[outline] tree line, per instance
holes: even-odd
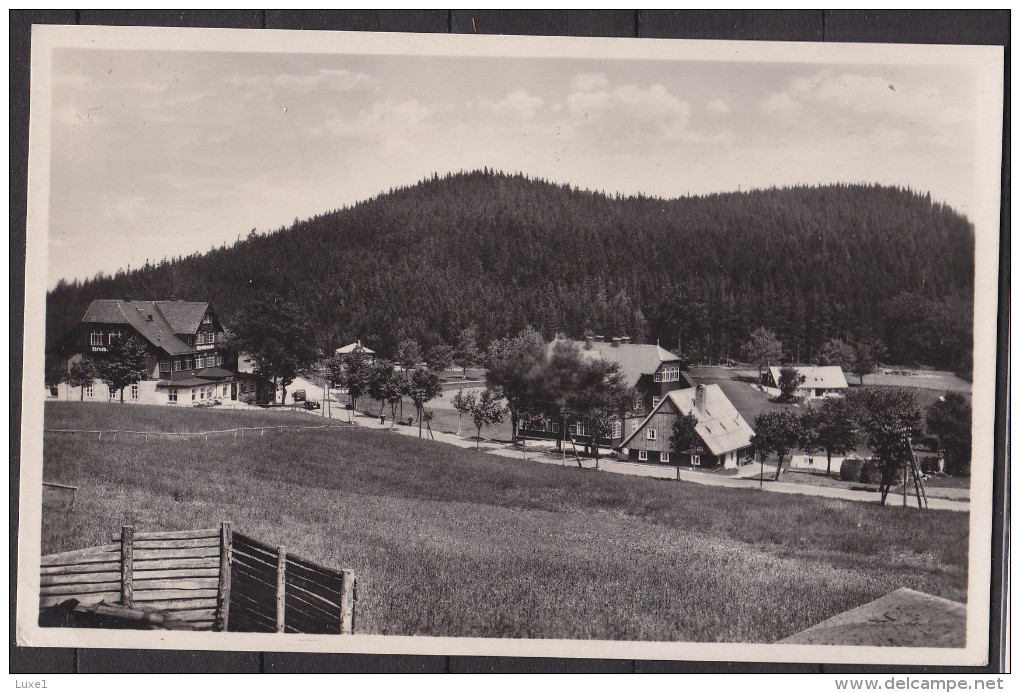
[[[245,306],[262,292],[277,291],[309,317],[314,347],[321,352],[360,339],[392,358],[403,340],[415,340],[425,353],[442,345],[455,346],[462,331],[474,324],[478,346],[533,326],[547,340],[560,331],[578,339],[587,333],[631,336],[636,341],[655,340],[698,363],[738,357],[749,330],[762,324],[782,341],[784,361],[816,361],[825,342],[838,338],[848,344],[881,339],[890,362],[970,370],[975,240],[971,223],[949,208],[908,190],[872,185],[805,186],[670,199],[613,196],[485,170],[434,177],[364,202],[318,215],[265,235],[253,234],[205,253],[169,259],[83,281],[61,281],[47,296],[47,339],[50,344],[80,319],[91,300],[101,298],[210,300],[230,329]]]
[[[888,387],[851,388],[843,397],[827,399],[819,406],[811,408],[799,415],[790,411],[764,412],[755,417],[752,445],[763,461],[773,454],[777,459],[775,479],[779,480],[786,456],[797,447],[809,453],[825,453],[827,458],[827,474],[831,475],[831,457],[847,455],[864,442],[870,450],[877,467],[883,504],[913,453],[911,444],[930,439],[944,456],[946,472],[955,475],[969,475],[971,448],[971,407],[961,394],[949,391],[924,412],[918,408],[914,393],[908,390]],[[681,421],[673,431],[679,445],[686,444],[689,433]]]

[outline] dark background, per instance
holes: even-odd
[[[1009,284],[1009,120],[1010,10],[894,11],[804,10],[648,10],[561,10],[539,11],[488,10],[248,11],[144,11],[60,10],[52,11],[10,11],[10,377],[10,558],[10,673],[160,673],[164,672],[245,673],[352,672],[705,672],[721,673],[806,672],[973,673],[1001,671],[1004,654],[1003,638],[1004,546],[1008,546],[1008,504],[1006,500],[1006,385]],[[1000,45],[1005,47],[1003,154],[996,406],[996,425],[993,530],[989,665],[981,668],[852,666],[823,664],[657,661],[490,657],[127,650],[72,648],[22,648],[14,645],[20,443],[22,351],[29,105],[30,28],[31,24],[126,25],[268,29],[460,33],[696,39]]]

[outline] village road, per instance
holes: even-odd
[[[734,476],[717,475],[707,472],[680,470],[680,481],[719,487],[742,489],[760,489],[766,492],[811,496],[856,502],[879,503],[879,492],[854,490],[786,482],[766,481],[762,484],[756,479],[749,478],[760,473],[760,465],[749,466]],[[675,467],[602,458],[598,469],[604,472],[664,479],[676,479],[677,471]],[[397,434],[418,436],[418,426],[393,425],[389,420],[381,424],[378,418],[356,413],[334,406],[331,418],[369,428],[392,431]],[[528,461],[561,466],[576,466],[577,462],[569,448],[565,454],[555,451],[553,441],[528,441],[526,455]],[[520,445],[482,440],[479,449],[483,452],[513,459],[524,459],[525,452]],[[468,449],[476,448],[476,441],[470,438],[434,431],[430,437],[436,441]],[[930,497],[928,503],[931,509],[969,512],[969,502]],[[581,457],[581,466],[594,470],[594,460]],[[901,496],[897,496],[886,502],[899,505]],[[916,509],[916,500],[908,495],[908,502]],[[431,434],[423,429],[423,436],[428,439]],[[309,412],[320,417],[322,412]],[[771,465],[765,465],[767,474]]]

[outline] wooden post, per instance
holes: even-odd
[[[353,572],[349,570],[341,570],[341,601],[340,624],[341,634],[353,634],[355,587],[356,583]]]
[[[133,526],[126,525],[122,527],[121,536],[121,605],[125,607],[133,607]]]
[[[285,602],[286,552],[285,547],[278,547],[277,564],[276,607],[276,632],[284,632],[285,612]]]
[[[220,552],[219,575],[217,595],[217,604],[215,630],[223,632],[228,630],[231,580],[231,564],[230,557],[232,533],[230,522],[223,522],[221,526],[220,541]]]

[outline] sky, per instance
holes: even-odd
[[[671,197],[786,185],[863,182],[911,187],[965,214],[975,206],[975,105],[971,67],[543,58],[286,54],[61,48],[53,52],[48,285],[210,249],[256,231],[260,234],[440,173],[487,167],[597,190]]]

